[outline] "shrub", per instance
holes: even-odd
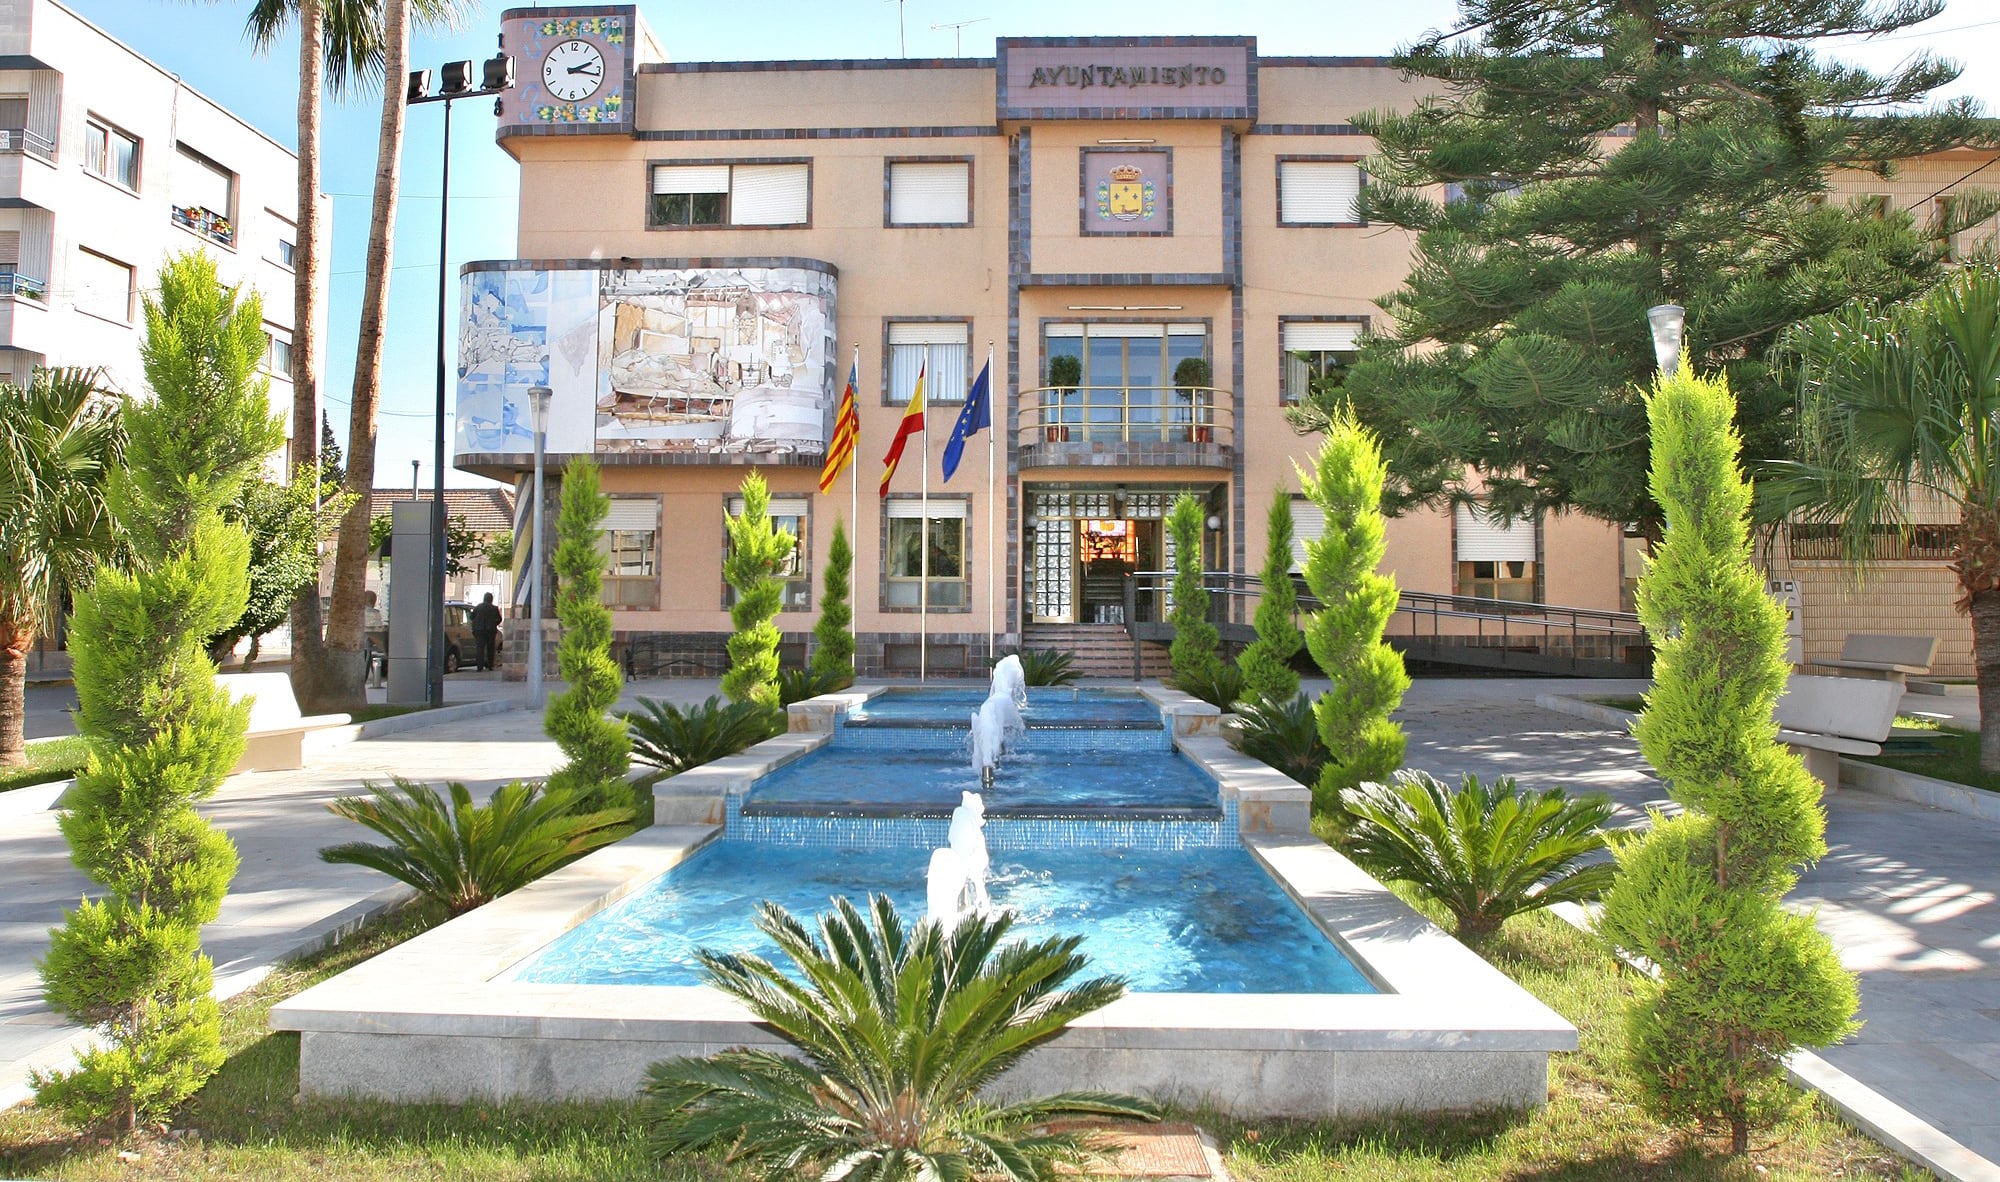
[[[1232,710],[1243,695],[1244,685],[1243,676],[1239,668],[1231,663],[1217,661],[1188,674],[1177,674],[1174,681],[1175,688],[1226,712]]]
[[[1640,748],[1684,810],[1672,819],[1655,813],[1646,838],[1619,847],[1620,880],[1607,895],[1599,930],[1614,947],[1652,961],[1659,975],[1638,982],[1627,1020],[1627,1056],[1650,1107],[1668,1118],[1727,1124],[1734,1153],[1746,1150],[1749,1130],[1789,1102],[1782,1061],[1798,1046],[1826,1046],[1850,1033],[1857,1000],[1855,983],[1809,915],[1787,910],[1782,901],[1801,869],[1825,853],[1819,783],[1775,739],[1772,708],[1786,681],[1784,616],[1754,566],[1746,518],[1751,492],[1737,469],[1736,405],[1724,381],[1690,374],[1660,379],[1647,402],[1652,452],[1651,489],[1665,516],[1666,530],[1638,586],[1638,610],[1656,649],[1654,686],[1634,730]]]
[[[1399,599],[1394,579],[1377,571],[1385,551],[1385,520],[1380,509],[1386,470],[1376,439],[1345,412],[1330,423],[1313,471],[1299,472],[1304,491],[1324,513],[1325,533],[1307,544],[1306,581],[1322,608],[1311,615],[1306,628],[1307,645],[1317,666],[1333,683],[1314,705],[1328,761],[1314,787],[1314,809],[1339,824],[1341,792],[1367,781],[1385,781],[1402,763],[1406,741],[1400,726],[1389,719],[1410,684],[1401,657],[1381,639]]]
[[[1287,704],[1298,694],[1300,678],[1290,663],[1304,647],[1304,637],[1296,624],[1297,596],[1291,575],[1293,528],[1290,497],[1281,489],[1274,496],[1267,518],[1267,554],[1261,574],[1261,592],[1253,622],[1257,638],[1238,656],[1237,665],[1243,677],[1243,697],[1253,703]]]
[[[1608,860],[1583,864],[1582,859],[1607,848],[1603,827],[1614,810],[1608,796],[1569,797],[1559,787],[1536,792],[1519,790],[1513,777],[1499,776],[1490,786],[1467,774],[1456,792],[1426,773],[1402,771],[1391,784],[1369,783],[1343,792],[1343,804],[1351,819],[1344,852],[1379,878],[1410,883],[1451,912],[1459,936],[1473,941],[1491,934],[1509,917],[1562,902],[1594,898],[1610,885],[1615,870]]]
[[[653,1064],[643,1089],[642,1116],[658,1155],[723,1147],[734,1160],[777,1177],[1052,1179],[1055,1161],[1082,1157],[1080,1133],[1049,1130],[1051,1120],[1082,1115],[1156,1119],[1155,1106],[1134,1097],[1074,1091],[1002,1104],[982,1099],[981,1091],[1033,1049],[1124,993],[1116,978],[1095,978],[1064,988],[1085,965],[1076,937],[1007,943],[1012,915],[972,916],[947,933],[934,921],[906,927],[887,897],[876,896],[866,917],[847,899],[836,899],[814,934],[780,907],[764,903],[757,924],[797,967],[794,975],[758,957],[700,953],[708,981],[749,1008],[759,1021],[798,1051],[799,1059],[765,1050],[732,1049],[707,1058],[680,1058]]]
[[[1243,752],[1269,765],[1302,784],[1309,786],[1316,784],[1329,756],[1320,738],[1312,701],[1302,693],[1282,702],[1245,701],[1240,707],[1241,721],[1238,745]]]
[[[725,702],[713,695],[700,705],[684,709],[669,702],[639,698],[640,711],[626,716],[634,746],[634,758],[643,763],[677,773],[735,753],[784,731],[784,718],[773,708],[757,702]]]
[[[1055,649],[1023,649],[1014,654],[1019,658],[1022,667],[1025,686],[1057,686],[1074,682],[1079,677],[1073,666],[1073,654]]]
[[[1176,684],[1192,694],[1185,683],[1195,679],[1209,684],[1214,678],[1213,670],[1222,663],[1218,654],[1219,632],[1208,619],[1209,597],[1204,581],[1202,536],[1206,514],[1201,501],[1189,493],[1177,498],[1166,522],[1174,547],[1175,576],[1172,583],[1173,604],[1168,618],[1174,631],[1169,654]]]
[[[40,971],[51,1007],[100,1034],[104,1044],[81,1051],[75,1070],[34,1075],[39,1103],[85,1122],[110,1121],[129,1129],[163,1114],[198,1089],[223,1060],[210,961],[200,952],[199,929],[216,917],[238,863],[234,846],[196,811],[195,803],[213,794],[242,755],[249,708],[216,684],[206,641],[241,616],[248,598],[249,539],[221,513],[283,436],[257,369],[266,348],[259,300],[220,284],[213,261],[199,253],[171,258],[160,272],[157,299],[147,298],[141,363],[153,396],[126,404],[130,467],[112,472],[108,504],[131,545],[132,573],[102,569],[76,600],[70,633],[80,729],[92,749],[59,822],[75,864],[104,890],[64,917]]]
[[[536,786],[519,780],[499,787],[485,804],[475,806],[464,783],[447,783],[449,800],[424,784],[397,777],[389,788],[373,787],[371,797],[342,797],[327,806],[329,811],[381,834],[389,844],[350,842],[322,848],[322,861],[370,867],[403,882],[458,915],[519,888],[572,859],[630,834],[637,811],[629,805],[589,810],[585,790]]]
[[[783,590],[775,574],[793,549],[796,539],[768,518],[769,491],[761,474],[753,470],[742,482],[743,512],[726,520],[730,548],[724,562],[724,575],[737,597],[730,614],[735,631],[726,643],[732,664],[722,680],[722,690],[732,701],[777,706],[778,648],[780,634],[772,620],[780,608]]]
[[[549,786],[564,795],[573,791],[582,808],[594,812],[631,804],[635,796],[623,780],[630,768],[630,741],[622,721],[606,715],[622,693],[623,677],[611,655],[612,617],[602,603],[603,557],[600,528],[609,508],[609,500],[600,491],[598,466],[586,457],[572,457],[562,477],[553,566],[558,577],[557,614],[563,628],[558,653],[559,668],[569,688],[549,699],[543,726],[569,759],[549,779]]]
[[[849,598],[853,553],[842,521],[836,518],[822,579],[821,612],[814,628],[814,646],[809,667],[827,688],[824,692],[845,688],[853,683],[855,675],[853,663],[854,638],[849,631],[853,616]]]
[[[852,684],[852,675],[826,674],[815,668],[802,669],[784,669],[780,671],[777,688],[780,708],[827,693],[835,692]]]

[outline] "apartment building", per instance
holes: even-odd
[[[262,293],[273,409],[289,408],[293,301],[292,253],[296,239],[296,156],[289,150],[55,0],[0,0],[0,380],[26,381],[36,366],[102,366],[107,386],[127,392],[145,388],[138,352],[144,329],[141,299],[168,256],[200,248],[216,259],[224,281],[247,284]]]
[[[533,462],[529,388],[550,388],[549,466],[590,453],[611,496],[607,593],[619,635],[694,666],[716,659],[728,628],[724,522],[746,470],[758,468],[773,487],[773,513],[801,538],[777,624],[796,642],[811,626],[834,519],[844,519],[857,554],[853,583],[861,668],[870,673],[977,669],[993,645],[1078,647],[1161,605],[1124,599],[1124,574],[1170,567],[1175,557],[1161,519],[1179,494],[1194,493],[1208,509],[1203,556],[1211,568],[1253,573],[1262,561],[1265,510],[1275,493],[1291,495],[1301,534],[1320,528],[1294,470],[1317,451],[1283,417],[1315,375],[1343,365],[1411,258],[1407,233],[1359,222],[1356,203],[1371,142],[1345,121],[1353,111],[1414,102],[1417,87],[1379,59],[1261,56],[1253,38],[1008,38],[992,59],[668,63],[630,5],[507,11],[501,37],[524,82],[502,100],[498,143],[521,163],[519,258],[469,263],[462,277],[456,464],[463,469],[518,482]],[[1404,591],[1618,611],[1636,574],[1637,549],[1617,526],[1567,514],[1497,525],[1465,511],[1409,515],[1392,523],[1387,562]],[[856,466],[830,494],[816,486],[839,399],[853,373],[860,421]],[[990,357],[992,434],[975,436],[949,482],[941,458],[971,385]],[[882,458],[922,381],[927,430],[884,484]]]

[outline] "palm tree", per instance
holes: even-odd
[[[1392,784],[1368,783],[1342,792],[1342,804],[1353,819],[1343,851],[1377,877],[1410,883],[1453,913],[1456,935],[1474,941],[1496,931],[1511,916],[1562,902],[1593,898],[1611,885],[1615,871],[1609,861],[1583,863],[1583,859],[1607,848],[1603,828],[1614,808],[1603,794],[1570,799],[1560,788],[1522,792],[1512,777],[1499,776],[1489,786],[1468,774],[1456,792],[1424,772],[1398,771]]]
[[[109,473],[122,459],[124,437],[117,398],[100,388],[97,371],[80,369],[37,370],[26,388],[0,382],[0,767],[24,764],[24,695],[27,654],[45,627],[59,616],[73,591],[86,583],[97,565],[118,552],[118,538],[104,498]]]
[[[1086,1145],[1078,1133],[1049,1131],[1050,1120],[1079,1116],[1157,1119],[1153,1104],[1113,1093],[1071,1092],[999,1105],[979,1098],[980,1090],[1068,1024],[1122,996],[1123,982],[1100,977],[1062,988],[1084,965],[1077,937],[1006,943],[1011,915],[970,917],[948,933],[931,920],[906,928],[888,898],[875,896],[866,918],[849,899],[835,899],[816,936],[782,907],[766,902],[756,924],[794,962],[794,975],[756,956],[699,953],[710,983],[736,999],[804,1057],[742,1047],[703,1058],[678,1058],[653,1065],[644,1088],[644,1113],[656,1152],[664,1155],[715,1148],[771,1177],[1051,1179],[1055,1160],[1080,1157]]]
[[[1961,588],[1956,607],[1970,616],[1981,713],[1980,766],[1987,772],[2000,771],[2000,273],[1991,262],[1966,266],[1923,295],[1898,303],[1851,306],[1795,325],[1781,343],[1794,357],[1800,385],[1801,461],[1772,464],[1761,487],[1761,518],[1838,525],[1846,558],[1864,569],[1881,528],[1905,528],[1914,510],[1941,503],[1956,508],[1958,523],[1953,567]]]

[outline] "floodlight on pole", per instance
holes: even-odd
[[[544,514],[544,464],[548,409],[552,393],[550,387],[536,386],[529,389],[534,441],[534,474],[532,495],[530,565],[529,571],[531,624],[527,665],[531,708],[539,713],[544,705],[542,624],[543,620]]]
[[[1661,375],[1671,377],[1677,372],[1682,347],[1685,316],[1685,308],[1675,304],[1662,304],[1648,309],[1647,316],[1650,325],[1657,364]]]

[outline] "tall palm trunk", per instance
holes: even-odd
[[[320,127],[323,98],[323,64],[325,49],[325,17],[322,0],[298,0],[300,43],[298,102],[297,237],[294,253],[295,270],[292,363],[293,390],[291,453],[293,479],[317,479],[320,429],[317,388],[319,374],[317,341],[323,272],[320,243]],[[310,714],[344,710],[360,704],[359,678],[352,698],[340,694],[323,644],[318,579],[300,589],[291,607],[292,655],[291,678],[296,699]]]
[[[356,499],[341,521],[336,551],[332,612],[326,641],[334,662],[344,669],[352,666],[357,697],[365,667],[365,573],[370,537],[369,495],[373,484],[377,443],[377,420],[393,240],[406,109],[403,81],[408,69],[408,9],[406,0],[386,0],[383,10],[383,50],[384,92],[378,139],[378,154],[352,392],[346,486]]]
[[[1961,509],[1956,556],[1952,565],[1962,585],[1958,607],[1969,615],[1972,629],[1973,657],[1980,709],[1980,768],[1989,773],[2000,772],[2000,509],[1979,506],[1974,495],[1968,495]]]
[[[26,657],[37,631],[32,618],[24,619],[12,610],[0,610],[0,767],[18,767],[26,764],[24,729]]]

